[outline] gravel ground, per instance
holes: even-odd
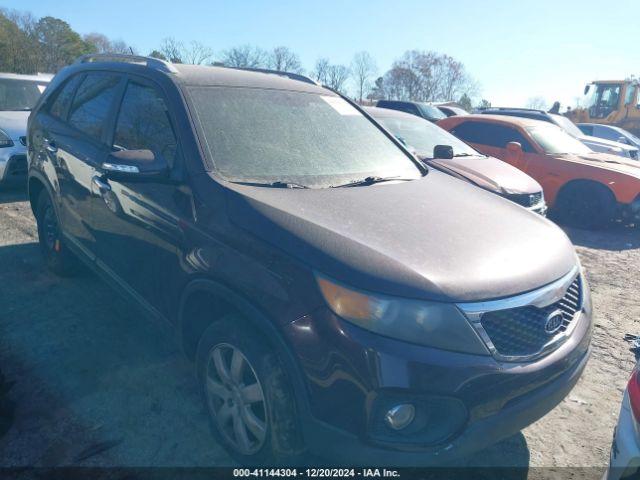
[[[9,389],[0,407],[0,467],[73,465],[88,466],[196,466],[231,465],[231,460],[211,438],[190,365],[182,357],[169,331],[140,315],[89,272],[72,279],[58,279],[44,269],[38,249],[35,222],[22,192],[0,192],[0,385],[0,396]],[[472,457],[466,464],[529,467],[529,478],[535,477],[536,467],[600,467],[591,475],[596,478],[608,461],[610,442],[624,388],[633,365],[633,358],[622,338],[626,332],[639,333],[640,292],[640,229],[620,228],[605,232],[567,230],[589,275],[595,311],[593,355],[580,382],[567,398],[548,415],[519,434]]]

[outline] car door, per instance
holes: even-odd
[[[108,154],[108,150],[105,140],[106,122],[114,103],[122,79],[119,75],[103,72],[91,72],[71,78],[59,95],[60,104],[52,103],[50,119],[43,128],[43,141],[48,158],[55,171],[56,184],[59,194],[59,210],[60,220],[65,236],[71,243],[92,258],[95,251],[95,238],[89,227],[89,218],[91,214],[92,179],[96,166],[102,163]]]
[[[94,190],[91,226],[96,238],[97,256],[96,263],[104,271],[121,287],[134,297],[145,307],[155,312],[162,311],[163,302],[159,294],[159,282],[164,272],[169,270],[171,262],[176,262],[176,244],[181,239],[180,218],[191,204],[189,195],[180,180],[182,165],[181,153],[172,118],[161,90],[145,79],[129,76],[111,131],[110,149],[114,156],[109,157],[112,164],[117,162],[114,155],[120,152],[149,151],[153,153],[154,161],[166,166],[167,177],[152,179],[132,176],[112,178],[106,170],[98,168],[94,178]]]

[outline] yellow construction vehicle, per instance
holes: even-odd
[[[581,103],[581,107],[568,111],[565,115],[575,123],[596,123],[616,126],[632,132],[636,135],[640,135],[640,82],[635,77],[624,80],[602,81],[595,81],[585,86],[584,93],[584,98]]]

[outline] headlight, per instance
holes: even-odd
[[[10,137],[2,130],[0,130],[0,148],[9,147],[13,146],[14,144]]]
[[[385,336],[417,344],[443,349],[483,355],[490,355],[484,345],[462,313],[453,304],[407,299],[359,291],[344,286],[317,273],[316,278],[321,292],[330,309],[338,316],[360,327]]]

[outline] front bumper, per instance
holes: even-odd
[[[18,184],[22,182],[26,182],[27,174],[27,164],[26,147],[17,140],[14,140],[14,145],[10,147],[6,147],[0,148],[0,183],[5,184]]]
[[[617,480],[631,476],[640,470],[640,450],[638,429],[638,425],[631,414],[628,393],[625,391],[617,425],[614,431],[614,436],[611,449],[610,464],[605,477],[608,480]]]
[[[312,452],[339,464],[413,466],[448,465],[456,459],[480,450],[514,434],[543,416],[566,396],[580,377],[589,356],[591,332],[590,312],[586,312],[570,338],[557,349],[544,357],[528,363],[511,363],[499,362],[491,356],[473,355],[435,349],[379,336],[342,320],[323,308],[313,314],[293,322],[286,331],[306,378],[310,417],[303,420],[306,441]],[[429,444],[382,441],[372,429],[380,400],[391,396],[396,399],[423,397],[451,399],[464,405],[465,417],[461,425],[446,438]]]

